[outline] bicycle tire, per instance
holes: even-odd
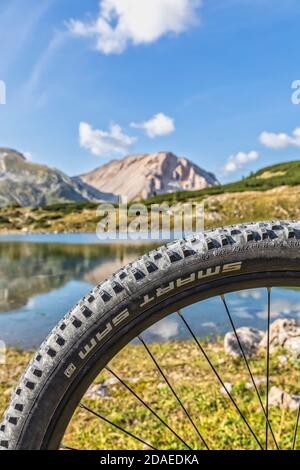
[[[126,266],[97,286],[71,309],[51,332],[31,361],[12,398],[0,429],[0,449],[24,450],[58,449],[66,428],[81,398],[92,381],[118,351],[142,331],[179,307],[186,305],[196,299],[204,299],[220,292],[228,292],[248,286],[264,285],[280,285],[288,279],[290,285],[300,286],[300,221],[275,221],[234,225],[206,231],[184,239],[175,241],[154,250]]]

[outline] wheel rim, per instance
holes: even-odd
[[[185,297],[177,298],[172,308],[182,323],[190,334],[198,353],[205,357],[218,384],[225,392],[227,401],[226,405],[231,406],[251,437],[251,448],[262,449],[297,448],[297,435],[299,427],[299,406],[293,410],[294,423],[289,442],[281,443],[274,425],[278,422],[272,416],[274,409],[271,410],[268,397],[271,388],[275,382],[270,362],[272,356],[270,352],[270,329],[273,321],[272,310],[272,288],[279,286],[300,287],[299,274],[294,272],[288,273],[276,273],[275,272],[243,276],[227,281],[222,286],[222,281],[210,286],[209,292],[202,288],[200,293],[193,290],[193,295],[185,293]],[[230,325],[241,351],[240,363],[244,366],[250,378],[254,392],[252,398],[255,398],[263,419],[258,418],[265,429],[259,433],[253,429],[253,425],[240,407],[234,394],[229,391],[221,375],[206,353],[202,344],[190,324],[182,305],[191,305],[190,299],[197,298],[199,304],[205,299],[215,298],[217,294],[220,298],[220,302],[227,316]],[[196,438],[191,441],[167,419],[165,410],[161,410],[157,403],[150,403],[140,395],[121,373],[107,364],[112,358],[108,356],[105,364],[97,364],[91,376],[96,374],[106,366],[106,372],[112,377],[151,414],[165,431],[174,438],[172,442],[173,448],[184,449],[208,449],[215,448],[212,444],[212,439],[204,436],[199,420],[194,411],[190,413],[190,403],[186,404],[172,381],[167,375],[159,361],[153,352],[151,344],[149,345],[141,332],[167,314],[161,311],[154,316],[152,311],[150,317],[127,334],[127,342],[138,334],[140,343],[166,385],[190,427],[190,433],[194,432]],[[241,287],[245,289],[264,289],[267,302],[265,332],[268,338],[264,364],[265,382],[264,387],[258,387],[252,369],[252,358],[248,358],[243,351],[243,344],[239,340],[239,336],[227,297],[232,293],[240,292]],[[128,437],[129,442],[137,442],[140,448],[163,448],[160,441],[152,442],[141,434],[134,433],[134,426],[124,426],[125,420],[113,413],[109,415],[103,414],[103,400],[92,400],[83,398],[80,402],[80,411],[104,423],[103,433],[115,431]],[[62,449],[74,448],[74,441],[68,437],[68,432],[62,442]],[[55,439],[55,425],[49,432],[48,443],[45,447],[52,447]],[[87,388],[87,378],[84,384],[77,386],[77,396],[74,400],[73,406],[77,402],[82,391]],[[220,448],[232,448],[223,443]],[[233,447],[238,448],[233,437]],[[248,440],[247,445],[239,447],[249,448]],[[297,382],[294,389],[297,390]]]

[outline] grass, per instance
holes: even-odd
[[[227,397],[220,392],[220,385],[205,359],[199,353],[194,343],[190,341],[150,344],[151,351],[159,361],[168,377],[211,448],[226,449],[247,449],[258,448],[257,444]],[[204,449],[203,444],[141,345],[130,344],[111,362],[110,367],[117,374],[141,397],[194,449]],[[107,387],[108,397],[99,397],[92,392],[113,376],[105,370],[97,378],[89,392],[84,396],[83,403],[88,407],[160,449],[180,449],[184,447],[180,441],[157,420],[122,384],[112,382]],[[206,349],[211,360],[221,374],[223,381],[233,383],[232,395],[262,444],[265,442],[265,421],[258,401],[253,388],[249,388],[249,379],[242,359],[234,359],[224,354],[222,342],[206,343]],[[140,449],[146,447],[82,409],[77,409],[64,437],[64,444],[72,447],[84,449]],[[5,409],[12,391],[31,354],[9,349],[7,357],[7,366],[1,366],[0,395],[0,411]],[[284,365],[278,365],[278,355],[283,353],[279,351],[271,357],[271,386],[275,385],[289,393],[300,395],[300,384],[298,380],[299,366],[290,360]],[[280,448],[285,449],[291,448],[296,416],[296,412],[273,407],[270,410],[270,420]],[[250,366],[255,377],[264,377],[265,359],[263,352],[250,360]],[[265,402],[265,385],[261,385],[259,389],[263,403]],[[274,448],[271,437],[269,447]],[[297,444],[300,449],[300,436]]]
[[[300,161],[293,161],[270,166],[262,169],[241,180],[235,182],[194,191],[181,191],[169,194],[155,196],[147,200],[147,204],[158,203],[165,201],[169,202],[184,201],[191,199],[201,199],[207,196],[211,196],[228,193],[238,193],[248,191],[266,191],[281,186],[293,186],[300,185]],[[268,174],[267,179],[261,176]]]
[[[276,219],[300,219],[300,186],[281,186],[264,191],[248,191],[221,193],[217,195],[206,196],[201,199],[190,199],[183,202],[204,203],[205,228],[209,228],[224,225],[252,221]],[[101,218],[96,216],[96,207],[74,204],[66,204],[62,206],[58,205],[35,209],[31,208],[13,208],[9,207],[0,209],[0,233],[65,233],[94,232]],[[150,219],[147,215],[146,221],[149,225]]]
[[[160,204],[165,203],[170,206],[174,204],[183,204],[188,202],[204,204],[205,214],[205,227],[210,228],[215,226],[268,219],[300,219],[300,160],[271,166],[262,169],[246,178],[236,182],[195,191],[183,191],[155,196],[143,202],[149,210],[152,204]],[[0,233],[51,233],[94,232],[101,218],[96,216],[97,203],[88,203],[60,203],[40,208],[22,208],[18,206],[11,206],[0,209]],[[150,217],[146,216],[146,221],[150,224]]]

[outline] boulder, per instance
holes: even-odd
[[[291,395],[275,386],[273,386],[270,390],[268,395],[269,401],[269,406],[285,408],[291,410],[297,410],[300,404],[300,396],[295,395]]]
[[[118,386],[122,383],[115,377],[110,377],[112,378],[108,378],[101,383],[92,385],[87,391],[85,397],[91,399],[96,400],[106,398],[112,399],[111,393],[112,389],[116,386]],[[139,381],[139,379],[137,378],[124,378],[125,382],[129,384],[130,383],[135,383]]]
[[[288,352],[292,355],[294,359],[300,359],[300,328],[297,323],[295,319],[279,319],[270,324],[270,352],[273,352],[280,347],[284,348]],[[267,334],[266,332],[259,346],[266,349],[267,345]]]
[[[114,386],[118,384],[119,382],[116,378],[112,377],[107,379],[103,382],[99,384],[92,385],[88,390],[86,393],[86,398],[92,399],[94,400],[102,398],[108,398],[110,397],[110,393],[109,388]]]
[[[264,332],[254,328],[248,327],[241,327],[236,330],[238,337],[246,357],[250,357],[256,354],[257,351],[264,335]],[[234,357],[238,357],[243,356],[236,337],[233,331],[226,333],[224,340],[224,348],[226,353]]]

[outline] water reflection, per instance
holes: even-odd
[[[0,312],[6,312],[20,308],[26,304],[30,298],[36,295],[50,292],[63,286],[71,280],[81,280],[88,283],[95,284],[109,275],[121,266],[131,261],[144,251],[143,246],[137,247],[122,245],[81,245],[18,243],[0,243]]]
[[[27,241],[4,241],[0,243],[0,339],[4,340],[9,346],[26,347],[36,347],[55,324],[70,308],[81,297],[87,293],[92,286],[100,282],[122,266],[132,261],[151,248],[151,244],[103,244],[73,243],[70,235],[70,243],[66,243],[67,239],[65,235],[64,243],[59,242],[43,243]]]

